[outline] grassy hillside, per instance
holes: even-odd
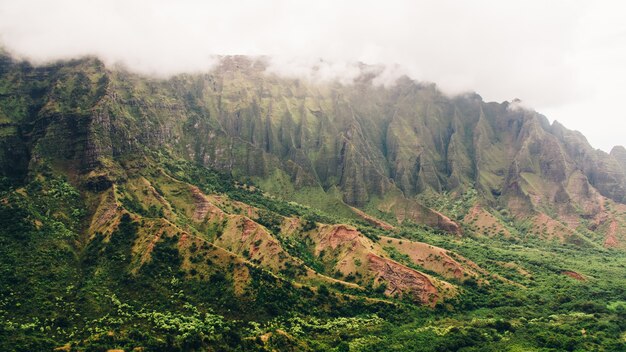
[[[342,219],[295,203],[288,203],[265,195],[258,189],[186,162],[142,161],[143,166],[118,185],[101,192],[84,191],[53,171],[39,175],[25,187],[4,190],[1,200],[2,234],[1,338],[3,350],[44,350],[66,345],[75,350],[145,347],[149,350],[169,349],[260,350],[456,350],[466,345],[467,350],[590,349],[619,350],[624,347],[625,261],[622,253],[600,247],[588,248],[534,239],[519,243],[513,238],[467,234],[462,238],[407,224],[386,231],[361,220]],[[439,290],[432,309],[422,307],[430,299],[403,290],[417,284],[401,276],[413,271],[427,278]],[[388,274],[371,265],[372,254],[400,268]],[[125,167],[133,171],[134,160]],[[343,222],[347,225],[326,225]]]
[[[240,57],[227,58],[209,75],[181,75],[164,81],[107,68],[94,57],[37,67],[2,56],[0,67],[0,351],[105,351],[111,349],[158,351],[415,351],[590,350],[621,351],[626,349],[626,258],[624,254],[626,215],[623,195],[626,177],[619,148],[610,155],[595,151],[579,136],[533,112],[510,109],[507,104],[484,103],[477,95],[446,98],[433,86],[402,80],[393,88],[376,87],[366,78],[352,86],[303,82],[263,74],[264,62]]]

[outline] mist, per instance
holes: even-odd
[[[360,74],[358,62],[383,67],[376,83],[388,85],[403,73],[416,80],[434,82],[448,95],[476,90],[484,99],[497,101],[521,99],[523,104],[584,133],[595,147],[608,151],[613,145],[625,143],[626,115],[621,107],[626,89],[626,25],[621,17],[626,7],[619,1],[410,1],[254,1],[246,0],[223,2],[195,1],[102,0],[18,1],[0,0],[0,42],[9,52],[37,63],[86,55],[97,55],[108,65],[120,64],[139,73],[163,76],[179,73],[208,71],[214,66],[218,55],[241,55],[268,56],[270,60],[268,71],[281,75],[319,80],[337,80],[347,85]]]

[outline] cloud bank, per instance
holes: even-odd
[[[40,62],[89,54],[99,56],[109,64],[120,62],[131,69],[144,73],[163,75],[209,70],[215,62],[215,56],[235,54],[268,56],[272,58],[270,70],[285,75],[315,75],[322,79],[338,79],[346,84],[358,74],[357,62],[386,67],[380,83],[385,83],[402,73],[418,80],[434,82],[448,94],[475,90],[486,99],[499,101],[520,98],[526,104],[570,127],[584,131],[593,145],[608,151],[613,144],[626,143],[626,137],[614,131],[624,130],[626,114],[621,107],[626,88],[626,26],[621,16],[626,8],[618,1],[511,1],[393,0],[377,1],[281,0],[267,1],[233,0],[227,2],[183,0],[175,1],[155,0],[95,0],[21,1],[0,0],[0,41],[13,53]]]

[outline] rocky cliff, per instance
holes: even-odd
[[[570,130],[533,111],[519,108],[516,103],[486,103],[476,93],[448,98],[433,85],[418,83],[403,77],[392,88],[373,85],[374,75],[364,73],[354,84],[319,83],[283,78],[265,72],[264,60],[241,57],[224,57],[219,66],[207,74],[179,75],[166,80],[140,76],[120,70],[109,69],[93,57],[38,67],[3,56],[0,65],[0,118],[0,172],[9,179],[22,181],[39,166],[51,162],[81,175],[86,186],[96,189],[109,187],[118,177],[110,171],[111,163],[152,150],[174,155],[235,176],[264,184],[269,192],[280,193],[277,181],[286,182],[293,191],[285,195],[306,203],[310,192],[323,199],[339,198],[339,202],[400,221],[409,220],[461,234],[459,222],[427,207],[428,195],[445,194],[456,198],[468,190],[477,190],[476,202],[489,209],[506,209],[516,219],[535,219],[538,234],[542,225],[555,222],[546,236],[570,237],[582,226],[595,232],[615,221],[621,230],[622,222],[608,204],[620,207],[626,200],[626,149],[617,146],[610,154],[592,148],[581,134]],[[616,242],[624,242],[618,233]]]

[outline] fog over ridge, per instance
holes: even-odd
[[[383,71],[376,83],[388,84],[401,75],[406,75],[415,80],[433,82],[448,95],[474,90],[487,100],[500,101],[519,98],[528,106],[585,134],[593,145],[607,151],[614,145],[626,143],[626,138],[620,134],[626,127],[626,114],[620,106],[626,92],[626,26],[620,18],[625,6],[620,1],[478,1],[466,2],[450,1],[289,1],[285,0],[265,1],[240,0],[227,2],[146,0],[124,1],[27,0],[21,1],[0,0],[0,40],[10,52],[37,62],[91,55],[100,56],[109,66],[119,62],[133,71],[164,76],[185,72],[204,72],[214,67],[218,55],[246,55],[271,57],[268,72],[291,77],[304,77],[348,83],[360,74],[359,63],[381,67]]]

